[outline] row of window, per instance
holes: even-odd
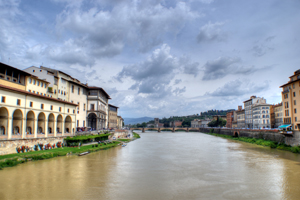
[[[48,94],[48,95],[45,93],[36,92],[33,90],[34,91],[29,90],[27,91],[31,92],[35,94],[38,94],[43,96],[52,97],[52,96]]]
[[[73,84],[71,88],[73,89],[71,89],[72,93],[74,93],[75,87]],[[80,94],[80,88],[79,89],[79,86],[77,91],[79,96]]]
[[[1,103],[6,103],[6,98],[7,97],[3,96],[1,98]],[[20,106],[21,104],[21,99],[17,99],[16,104],[16,105]],[[31,107],[33,107],[33,103],[31,100],[29,103],[30,108]],[[41,104],[40,108],[43,109],[44,109],[44,104]],[[50,105],[50,110],[53,110],[53,105]],[[59,112],[60,112],[62,111],[62,107],[59,107]],[[68,114],[70,111],[70,109],[67,109]],[[73,112],[75,115],[75,111],[73,108]]]
[[[46,83],[45,83],[38,81],[37,81],[34,79],[29,78],[29,83],[35,85],[40,86],[46,88],[47,87]]]

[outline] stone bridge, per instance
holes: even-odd
[[[175,127],[163,127],[161,128],[130,128],[130,130],[141,130],[142,132],[149,131],[155,131],[159,132],[164,131],[169,131],[173,132],[178,131],[183,131],[187,132],[191,131],[196,132],[194,131],[199,132],[200,132],[200,128],[184,127],[185,128]]]

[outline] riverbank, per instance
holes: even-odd
[[[268,140],[252,138],[244,137],[235,137],[228,135],[219,134],[215,133],[204,133],[207,134],[224,138],[233,140],[245,142],[254,144],[268,147],[281,150],[289,151],[295,153],[300,153],[300,149],[299,146],[293,146],[293,147],[289,145],[284,144],[275,142]]]
[[[46,150],[40,151],[35,151],[22,153],[10,154],[0,156],[0,169],[7,167],[11,167],[23,163],[30,161],[41,160],[48,159],[60,156],[72,155],[76,155],[87,151],[92,152],[94,152],[111,148],[118,146],[118,144],[121,142],[117,141],[112,142],[114,143],[107,143],[106,145],[102,144],[96,145],[93,144],[79,147],[64,147]]]

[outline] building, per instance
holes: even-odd
[[[42,79],[47,81],[49,84],[47,89],[47,93],[55,98],[77,104],[78,106],[75,112],[77,118],[76,123],[76,127],[86,127],[87,113],[86,109],[87,101],[87,93],[89,89],[87,85],[82,83],[78,80],[67,74],[61,71],[41,66],[40,68],[33,66],[23,70]],[[30,89],[34,91],[34,88]]]
[[[253,127],[254,129],[271,128],[271,109],[272,105],[268,104],[254,104],[252,108],[252,112],[253,116],[252,117],[253,123]]]
[[[3,140],[13,139],[42,138],[74,135],[76,126],[75,124],[76,118],[75,111],[77,104],[53,98],[47,93],[48,82],[22,70],[17,69],[0,62],[0,139]]]
[[[182,121],[172,121],[169,123],[169,127],[181,127],[182,125]]]
[[[154,124],[158,124],[159,122],[159,118],[154,118]]]
[[[191,127],[194,128],[200,128],[201,122],[201,120],[199,119],[193,119],[195,120],[191,121]]]
[[[243,107],[239,107],[239,108],[236,113],[237,115],[237,128],[245,128],[245,109],[240,109]]]
[[[220,119],[221,118],[223,120],[227,120],[227,116],[225,115],[214,115],[213,118],[213,120],[217,120],[219,118]]]
[[[117,127],[118,129],[122,129],[123,127],[124,120],[121,116],[117,116]]]
[[[83,104],[83,110],[87,109],[87,115],[88,127],[90,127],[95,130],[107,129],[109,126],[109,119],[108,115],[109,111],[109,107],[108,100],[112,98],[106,93],[104,89],[100,87],[90,86],[89,88],[88,86],[87,103],[87,108]],[[115,123],[115,127],[117,127],[117,120]],[[117,115],[115,115],[115,118],[117,118]]]
[[[208,128],[208,123],[212,121],[211,119],[202,119],[200,124],[200,128]]]
[[[117,118],[118,112],[118,107],[117,107],[113,105],[109,104],[109,110],[108,114],[109,112],[108,119],[108,128],[112,128],[117,129],[118,127],[118,116]]]
[[[278,128],[279,126],[283,125],[283,110],[282,101],[281,103],[274,105],[274,115],[275,121],[274,128]]]
[[[229,111],[231,112],[227,112],[226,117],[226,122],[227,120],[226,127],[228,128],[232,128],[232,124],[234,115],[234,111]]]
[[[259,104],[266,104],[266,100],[264,98],[253,96],[251,96],[249,100],[244,101],[245,117],[245,128],[249,128],[252,129],[253,127],[253,122],[252,115],[253,117],[252,108],[253,106]]]
[[[288,78],[290,78],[289,82],[279,87],[282,88],[282,99],[283,119],[283,124],[291,126],[293,130],[299,130],[300,122],[300,111],[299,107],[300,103],[300,70],[296,70],[293,75]]]

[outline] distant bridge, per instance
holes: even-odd
[[[196,132],[194,131],[199,132],[200,132],[200,128],[196,128],[188,127],[184,128],[176,127],[164,127],[160,128],[130,128],[130,130],[141,130],[142,132],[149,131],[155,131],[159,132],[164,131],[169,131],[173,132],[178,131],[183,131],[187,132],[191,131]]]

